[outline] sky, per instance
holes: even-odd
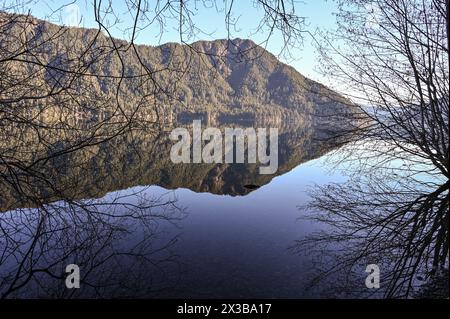
[[[46,0],[42,1],[30,0],[21,10],[31,12],[35,17],[55,23],[73,26],[89,27],[93,28],[97,26],[94,17],[93,0]],[[227,34],[225,19],[224,6],[229,7],[232,0],[216,1],[219,6],[214,7],[213,1],[203,0],[190,0],[188,5],[192,10],[193,21],[196,26],[203,31],[183,40],[189,43],[199,40],[210,40],[226,38]],[[283,50],[283,39],[279,33],[274,33],[265,47],[269,51],[278,56],[282,61],[291,65],[304,75],[325,84],[325,80],[317,70],[317,54],[314,48],[312,37],[306,32],[300,46],[290,47],[289,54]],[[336,2],[329,0],[305,0],[295,2],[295,10],[296,14],[305,18],[305,30],[314,33],[318,28],[322,30],[333,29],[336,25],[335,20]],[[231,38],[248,38],[258,43],[262,43],[267,36],[267,32],[254,33],[263,14],[262,8],[255,8],[253,0],[233,0],[233,14],[236,24],[232,29]],[[162,33],[159,23],[155,22],[138,33],[135,42],[139,44],[156,45],[168,42],[180,42],[179,23],[177,18],[165,20],[165,27]],[[133,24],[135,10],[129,10],[128,5],[133,1],[113,0],[112,7],[120,22],[114,22],[110,17],[108,21],[113,26],[109,29],[113,37],[129,40],[131,36],[130,28]],[[150,16],[154,11],[154,0],[149,1]],[[3,6],[9,5],[7,0]],[[162,0],[161,3],[166,3],[166,0]]]

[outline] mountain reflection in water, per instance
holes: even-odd
[[[0,241],[0,296],[5,297],[87,297],[302,297],[302,259],[288,253],[287,246],[310,226],[294,222],[298,216],[297,205],[306,200],[303,190],[308,183],[327,179],[321,169],[313,165],[296,167],[305,162],[322,156],[334,148],[323,140],[327,133],[311,126],[297,127],[291,125],[279,128],[279,170],[273,175],[259,175],[258,170],[259,164],[175,164],[170,161],[170,130],[156,133],[136,131],[92,147],[52,158],[35,166],[33,175],[25,176],[3,173],[0,202],[2,234]],[[64,283],[66,266],[73,263],[80,267],[81,289],[67,289]],[[273,177],[285,175],[276,181]]]

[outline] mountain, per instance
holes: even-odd
[[[13,102],[19,96],[41,98],[21,101],[21,110],[27,109],[23,114],[35,116],[34,108],[40,107],[39,116],[47,122],[59,120],[74,111],[77,117],[103,118],[120,114],[124,116],[137,113],[140,119],[152,121],[156,119],[171,120],[192,114],[210,119],[231,116],[237,119],[275,118],[279,120],[311,121],[314,115],[327,115],[350,110],[350,102],[335,92],[320,84],[303,76],[292,67],[281,62],[272,54],[250,40],[245,39],[201,41],[187,45],[169,43],[157,46],[131,45],[125,41],[109,37],[99,30],[60,26],[28,16],[0,13],[0,54],[3,61],[0,65],[0,74],[9,74],[1,93],[3,101]]]

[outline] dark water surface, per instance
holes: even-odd
[[[326,166],[327,154],[332,148],[321,140],[325,133],[309,128],[294,128],[280,129],[279,144],[279,168],[275,175],[258,175],[259,164],[172,164],[168,154],[171,145],[164,131],[158,137],[136,136],[102,145],[89,155],[69,157],[54,161],[41,168],[53,181],[52,188],[33,176],[31,184],[43,204],[39,206],[29,198],[18,198],[10,188],[2,190],[2,210],[0,222],[6,235],[0,241],[2,254],[0,261],[0,294],[4,297],[150,297],[217,298],[285,298],[320,297],[305,289],[315,266],[307,255],[298,255],[290,249],[296,241],[318,229],[316,224],[299,218],[309,213],[298,208],[308,202],[307,189],[317,184],[344,180],[338,171],[330,172]],[[80,289],[66,289],[65,284],[65,266],[72,263],[80,266],[81,284]]]

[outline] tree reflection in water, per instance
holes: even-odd
[[[149,296],[164,289],[173,288],[177,279],[169,272],[179,266],[176,255],[171,253],[170,249],[178,237],[162,240],[158,239],[158,229],[165,223],[175,223],[184,216],[184,210],[176,206],[176,201],[170,193],[157,198],[147,198],[142,189],[139,193],[118,194],[114,193],[114,198],[108,198],[79,201],[60,201],[35,208],[21,208],[0,214],[0,266],[0,294],[1,298],[30,297],[74,298],[105,297],[130,297]],[[80,267],[80,284],[83,289],[67,289],[65,285],[65,266],[74,263]]]
[[[313,187],[310,192],[312,200],[302,208],[305,218],[324,225],[324,229],[297,241],[292,248],[297,253],[309,252],[315,259],[315,267],[309,287],[314,290],[320,283],[328,282],[325,286],[334,288],[328,294],[355,297],[385,297],[390,298],[427,297],[448,298],[449,238],[448,230],[449,220],[449,181],[421,161],[415,161],[413,157],[394,159],[388,155],[382,155],[383,150],[375,146],[372,152],[357,152],[358,147],[365,143],[364,150],[370,149],[366,141],[349,145],[338,151],[332,161],[337,160],[344,167],[348,165],[348,180],[343,183],[335,183]],[[377,264],[380,269],[380,289],[367,289],[364,283],[367,275],[365,269],[368,264]]]

